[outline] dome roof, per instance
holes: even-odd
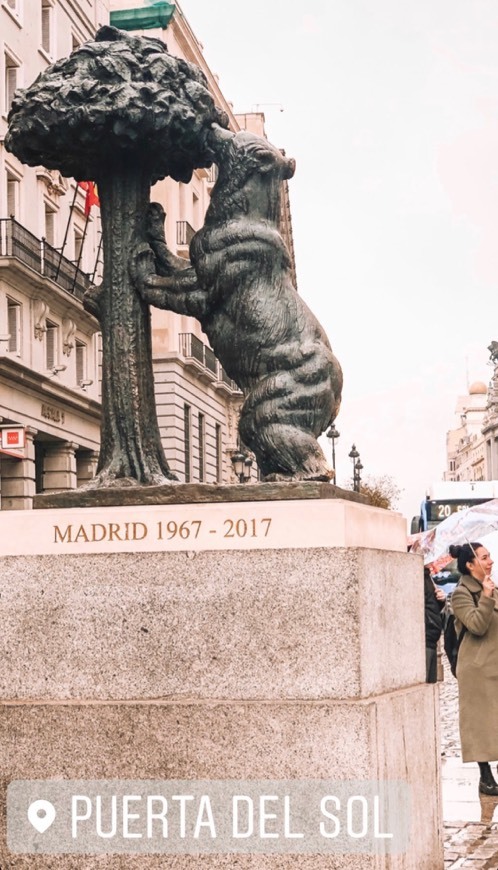
[[[469,390],[469,395],[485,395],[487,392],[487,387],[482,381],[477,381],[470,385]]]

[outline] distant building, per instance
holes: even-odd
[[[444,475],[444,481],[477,481],[488,480],[488,467],[486,455],[486,442],[482,430],[487,411],[488,393],[486,385],[478,381],[470,385],[468,395],[457,398],[456,412],[457,424],[455,428],[448,431],[446,440],[447,454],[447,468]]]

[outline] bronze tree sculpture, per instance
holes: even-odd
[[[191,266],[179,268],[167,248],[164,236],[164,213],[157,203],[149,206],[149,245],[138,245],[134,274],[144,299],[154,305],[198,318],[220,362],[245,393],[239,428],[244,444],[253,451],[266,480],[329,480],[333,474],[316,439],[334,420],[339,409],[342,387],[342,370],[320,325],[292,285],[289,254],[278,229],[282,180],[293,176],[295,164],[265,139],[243,130],[235,135],[215,124],[208,139],[220,171],[202,229],[195,234],[190,245]]]
[[[153,484],[166,482],[174,478],[164,455],[160,439],[154,397],[149,306],[136,291],[129,265],[130,252],[138,243],[146,241],[146,217],[152,183],[168,174],[178,181],[189,182],[194,168],[212,165],[206,136],[213,122],[224,123],[224,118],[215,106],[200,69],[169,54],[160,40],[129,35],[111,27],[102,27],[93,41],[80,46],[71,56],[48,67],[27,90],[17,92],[10,112],[5,147],[27,164],[59,169],[64,175],[97,182],[102,212],[104,271],[102,286],[86,299],[86,307],[99,318],[103,339],[103,368],[101,446],[97,475],[91,486],[138,483]]]

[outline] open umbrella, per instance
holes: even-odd
[[[419,534],[411,546],[410,552],[423,554],[425,564],[431,563],[448,553],[450,544],[461,544],[478,541],[484,543],[483,538],[498,529],[498,499],[493,499],[489,501],[454,513],[434,528]]]

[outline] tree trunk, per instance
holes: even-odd
[[[98,296],[98,306],[103,342],[103,364],[101,446],[96,478],[92,485],[98,487],[122,483],[157,484],[176,478],[170,470],[163,451],[158,428],[154,390],[150,314],[149,307],[135,290],[129,268],[130,258],[136,246],[145,240],[145,216],[150,194],[150,176],[148,170],[130,163],[123,165],[110,165],[97,179],[101,209],[104,256],[104,277]]]

